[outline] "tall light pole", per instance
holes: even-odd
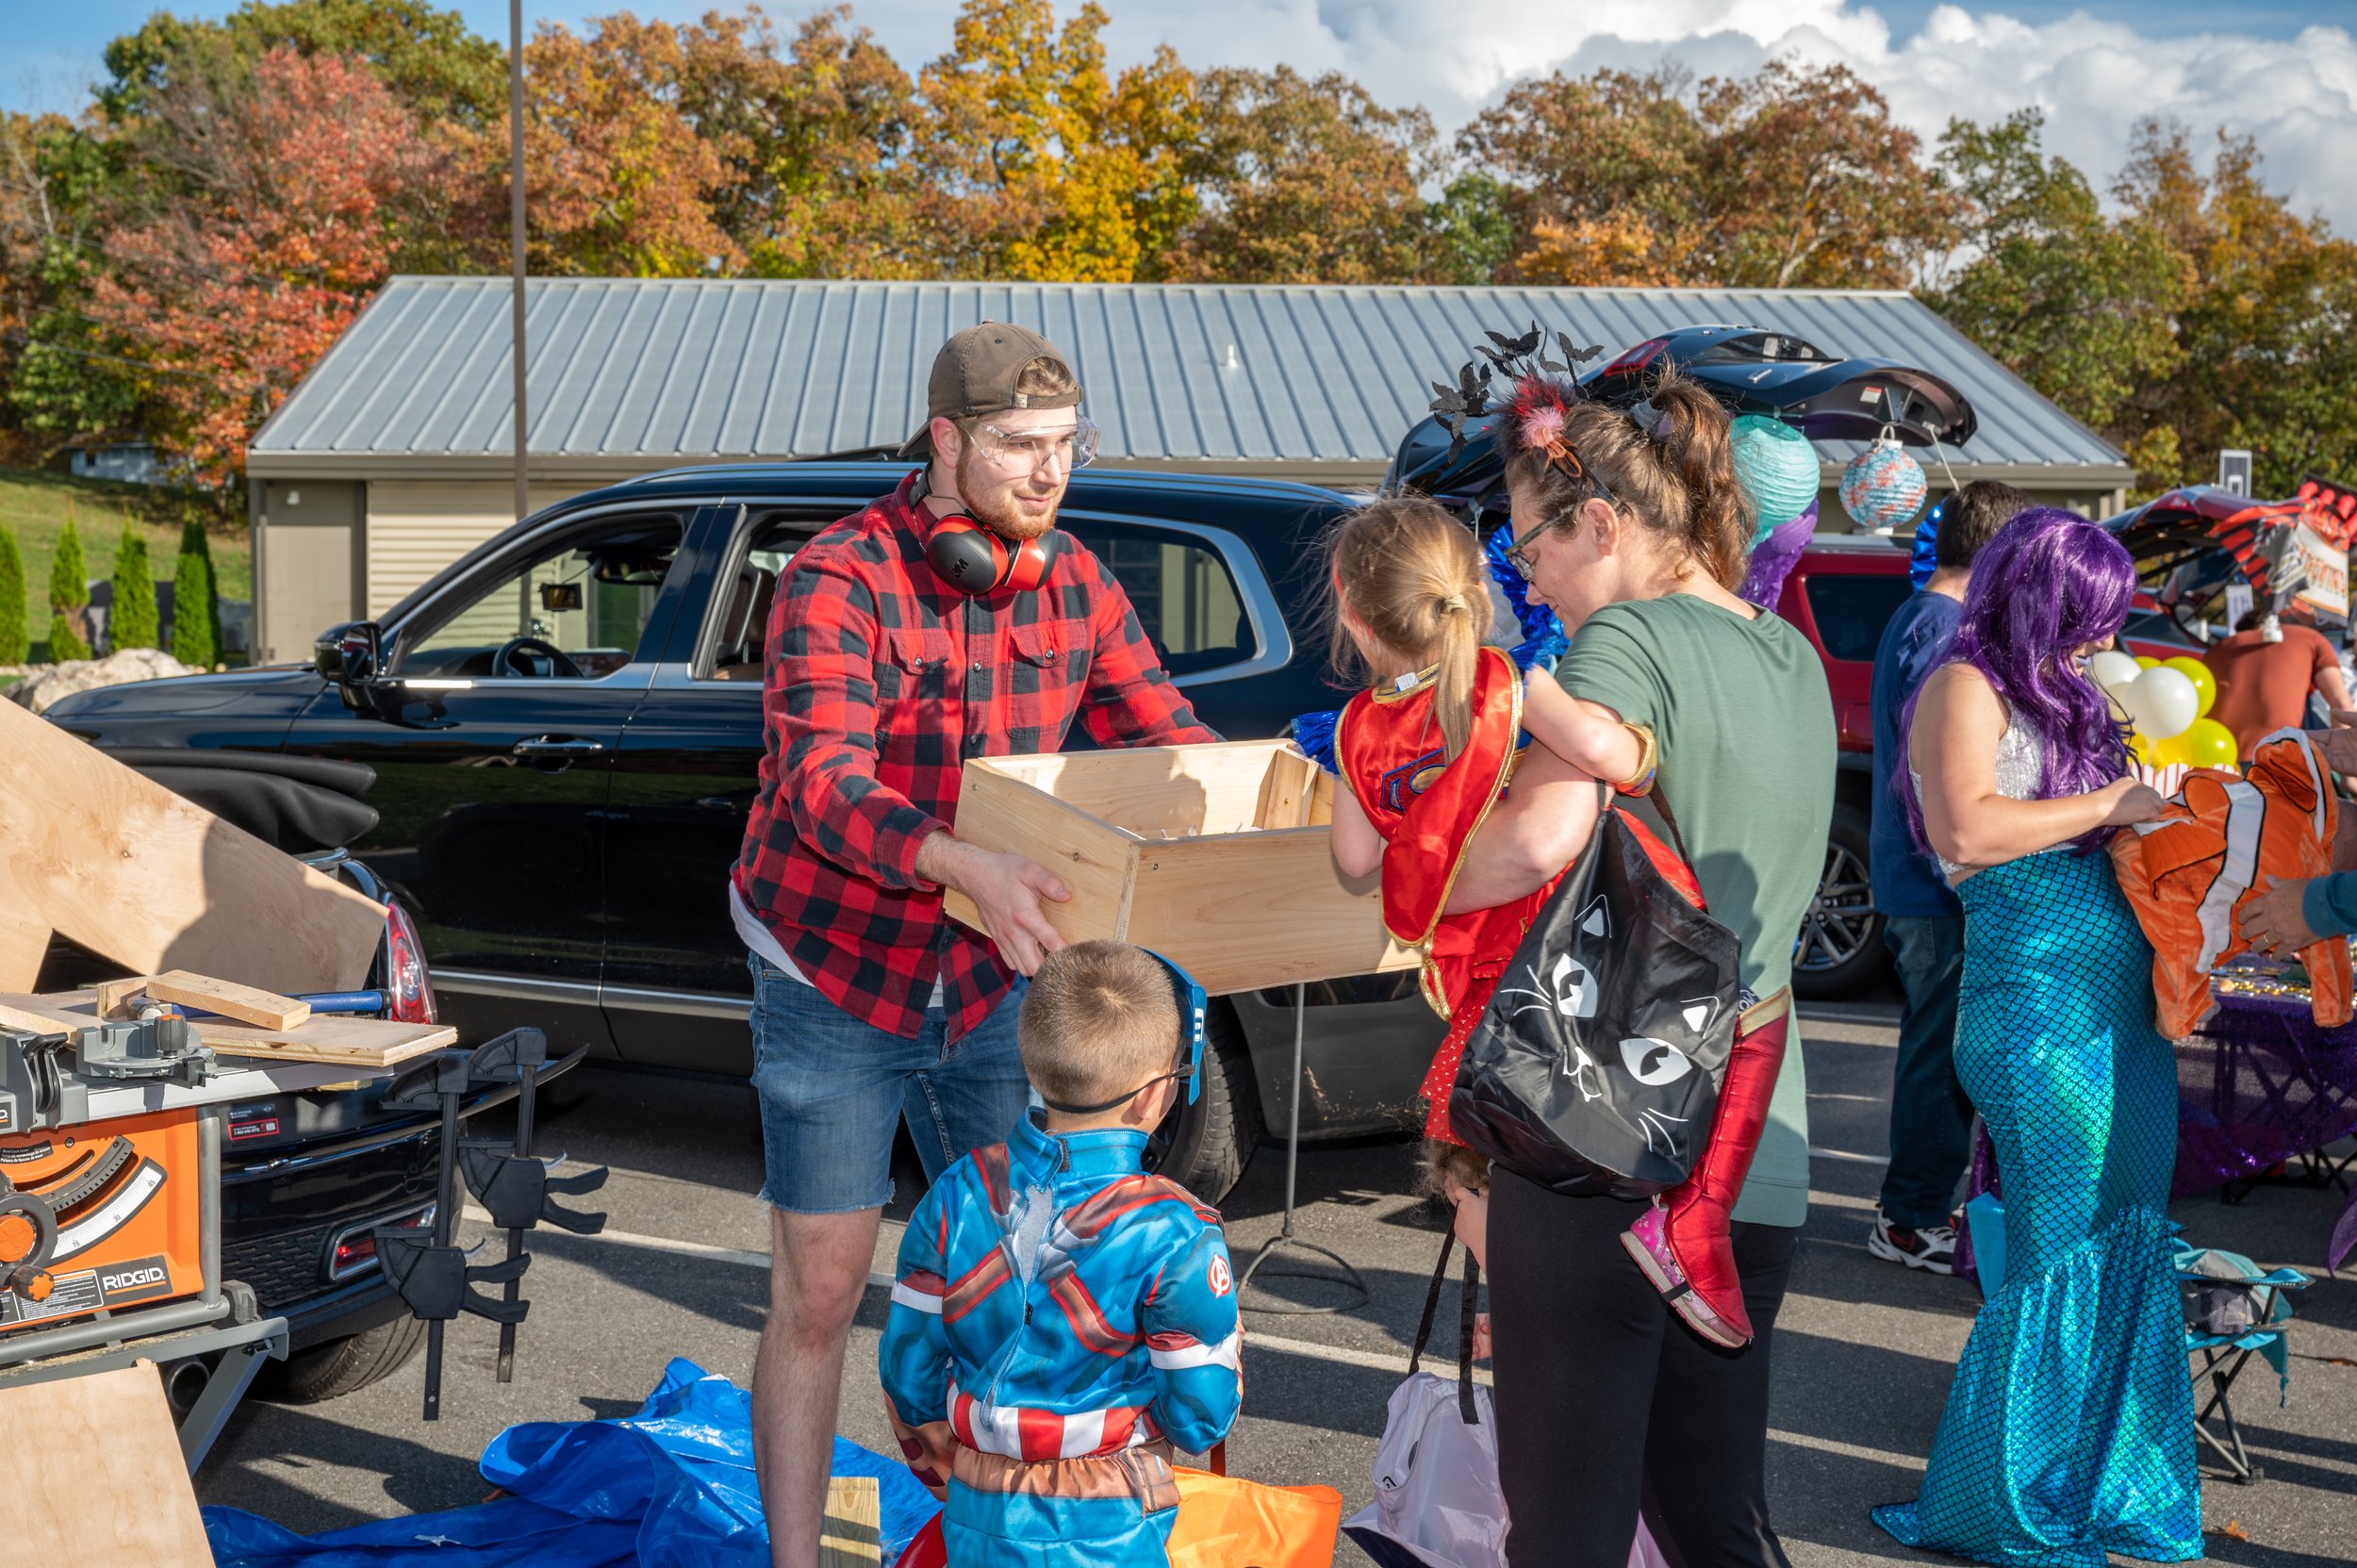
[[[509,61],[513,369],[513,473],[515,519],[521,520],[530,511],[526,466],[527,417],[526,395],[526,219],[524,162],[523,35],[522,0],[510,0],[511,45]]]

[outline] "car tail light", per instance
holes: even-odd
[[[389,1016],[398,1021],[416,1024],[438,1022],[438,1010],[420,939],[414,922],[398,899],[388,899],[387,905],[388,916],[385,987],[389,1003]]]
[[[1608,365],[1601,373],[1606,376],[1640,370],[1648,365],[1668,347],[1668,338],[1663,337],[1646,340],[1625,351]]]
[[[378,1265],[376,1234],[377,1230],[395,1230],[423,1233],[432,1227],[437,1206],[428,1204],[423,1210],[388,1221],[371,1221],[340,1232],[332,1244],[326,1263],[330,1281],[343,1281]]]

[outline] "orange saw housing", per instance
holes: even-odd
[[[41,1257],[39,1228],[20,1212],[0,1213],[0,1335],[21,1328],[197,1295],[207,1285],[204,1276],[201,1111],[190,1108],[0,1136],[0,1178],[55,1216],[56,1240]]]

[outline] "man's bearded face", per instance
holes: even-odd
[[[1079,422],[1076,409],[1010,411],[989,416],[965,428],[953,470],[957,490],[969,515],[1007,539],[1020,541],[1037,538],[1052,529],[1071,471],[1068,436]]]

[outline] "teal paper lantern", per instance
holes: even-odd
[[[1799,517],[1818,497],[1821,469],[1813,447],[1797,429],[1773,417],[1747,413],[1734,420],[1731,430],[1732,457],[1739,482],[1755,504],[1755,529],[1750,547],[1755,549],[1772,530]]]
[[[1838,493],[1846,513],[1859,528],[1871,531],[1893,528],[1913,519],[1927,498],[1928,483],[1920,464],[1894,439],[1885,437],[1850,462],[1844,470]]]

